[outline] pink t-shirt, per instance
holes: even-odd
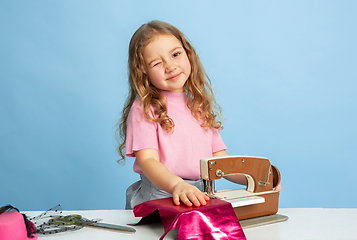
[[[163,91],[162,94],[167,98],[168,115],[175,123],[174,132],[168,132],[157,123],[150,122],[143,114],[140,108],[140,99],[136,99],[132,106],[128,117],[127,124],[126,156],[131,157],[135,157],[134,152],[144,149],[154,149],[158,150],[160,160],[170,172],[184,179],[195,180],[200,179],[200,158],[212,157],[212,153],[227,149],[222,140],[218,130],[212,128],[207,131],[199,125],[201,122],[192,116],[191,111],[187,106],[185,93],[175,93]],[[133,167],[135,172],[142,174],[140,167],[136,160]],[[152,108],[149,115],[154,116]]]

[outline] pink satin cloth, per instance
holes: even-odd
[[[155,221],[155,217],[158,218],[158,213],[166,232],[161,236],[160,240],[164,239],[167,233],[173,229],[179,227],[177,238],[177,240],[214,240],[245,240],[246,238],[233,209],[230,203],[217,199],[210,199],[205,206],[195,207],[188,207],[182,203],[178,206],[174,205],[171,196],[170,198],[166,198],[148,201],[145,202],[136,206],[133,211],[136,217],[143,217],[138,224],[149,223]]]

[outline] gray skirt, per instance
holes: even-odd
[[[141,180],[137,181],[127,188],[126,193],[126,204],[125,209],[130,210],[128,209],[132,209],[137,205],[146,201],[163,198],[171,197],[172,195],[169,193],[158,188],[151,183],[151,181],[142,174],[140,176]],[[188,183],[195,186],[202,191],[203,190],[202,181],[203,180],[184,180]]]

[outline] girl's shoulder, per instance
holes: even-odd
[[[144,107],[142,103],[141,104],[141,100],[140,98],[136,98],[133,103],[131,107],[131,112],[137,112],[144,113]],[[154,117],[155,116],[154,112],[155,112],[153,105],[150,105],[149,111],[149,115],[152,117]]]
[[[141,102],[140,98],[136,98],[133,103],[131,107],[133,110],[133,108],[136,109],[140,109]]]
[[[143,107],[143,103],[141,102],[141,98],[136,98],[133,103],[131,107],[132,108],[142,109]],[[150,104],[150,110],[154,109],[155,108],[154,106],[156,105]]]

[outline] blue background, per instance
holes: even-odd
[[[22,210],[45,210],[59,203],[66,209],[124,209],[125,189],[139,177],[132,170],[133,159],[127,159],[125,166],[117,164],[115,129],[127,94],[127,49],[131,36],[141,24],[155,19],[169,22],[179,28],[193,43],[213,83],[218,103],[224,110],[224,129],[221,133],[231,155],[249,155],[266,157],[281,170],[283,183],[279,207],[294,207],[355,208],[357,195],[354,189],[356,175],[357,69],[356,1],[350,1],[114,1],[65,0],[57,1],[2,1],[0,6],[0,206],[10,204]],[[219,189],[231,187],[224,179],[216,183]]]

